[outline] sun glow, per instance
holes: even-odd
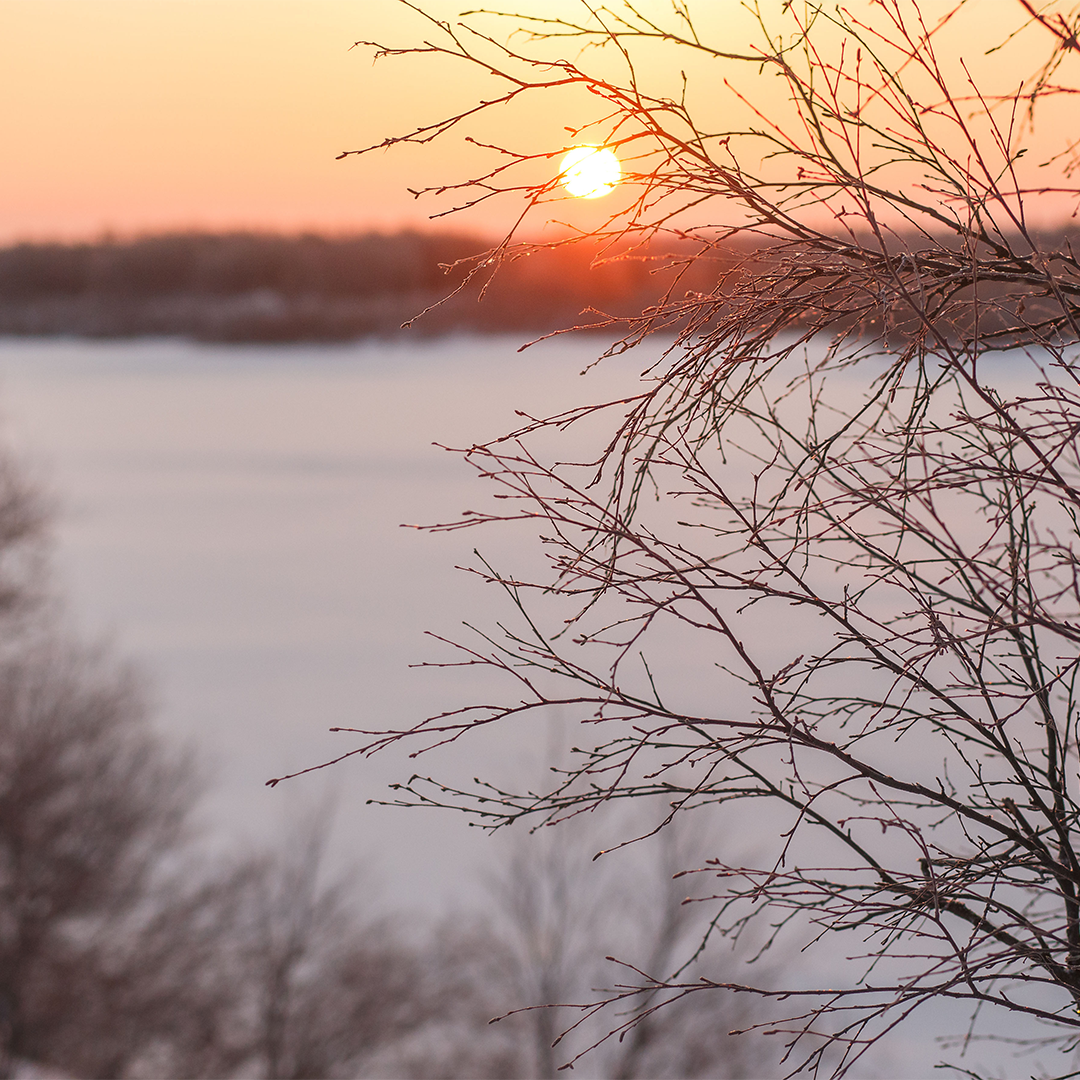
[[[618,158],[613,150],[594,146],[579,146],[571,150],[563,157],[560,168],[560,181],[569,194],[576,197],[589,199],[601,197],[611,192],[621,179],[622,171]]]

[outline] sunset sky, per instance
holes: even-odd
[[[369,51],[349,50],[355,39],[407,33],[403,9],[387,0],[0,0],[0,240],[196,227],[342,228],[414,222],[425,216],[404,189],[416,164],[405,154],[366,165],[334,160],[337,152],[380,140],[400,123],[416,120],[432,88],[386,68],[373,72]]]
[[[262,228],[334,230],[419,224],[439,206],[414,200],[405,188],[460,179],[476,152],[456,133],[439,145],[336,161],[336,153],[378,142],[385,136],[436,118],[451,104],[467,105],[492,87],[446,64],[394,61],[371,65],[371,50],[349,48],[360,37],[414,44],[425,32],[417,15],[393,0],[0,0],[0,240],[87,237],[186,228]],[[744,47],[750,23],[737,0],[714,0],[701,10],[731,47]],[[509,114],[502,135],[555,138],[566,118],[536,107]],[[507,201],[461,219],[460,227],[498,229],[510,222],[516,208]],[[992,35],[1017,9],[1009,0],[978,3],[980,27]],[[1015,54],[968,59],[1011,79],[1035,53]],[[549,0],[544,11],[577,11],[575,0]],[[447,17],[462,5],[436,0],[428,9]]]

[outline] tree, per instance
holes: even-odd
[[[355,882],[320,882],[320,867],[330,819],[316,814],[303,823],[282,852],[264,855],[249,867],[240,894],[239,927],[240,962],[233,989],[247,1001],[246,1020],[236,1026],[246,1032],[247,1057],[266,1078],[296,1080],[361,1075],[385,1051],[430,1020],[432,1002],[425,1002],[420,972],[421,948],[407,944],[397,927],[385,918],[364,920],[355,909]]]
[[[86,1020],[126,979],[112,951],[116,929],[144,902],[155,862],[174,849],[192,789],[188,763],[165,751],[148,729],[134,680],[102,657],[65,639],[50,608],[45,570],[44,505],[8,452],[0,456],[0,1075],[9,1076],[19,1060],[29,1059],[116,1076],[115,1022],[98,1025],[96,1045],[88,1046]],[[83,996],[92,969],[94,996]]]
[[[624,1080],[639,1077],[765,1078],[777,1072],[772,1047],[729,1035],[766,1019],[761,1003],[738,994],[718,1000],[690,996],[666,1009],[656,1008],[666,995],[660,991],[633,1006],[646,1014],[618,1040],[605,1040],[607,1015],[596,1009],[596,988],[610,978],[611,954],[643,971],[674,971],[684,966],[696,953],[708,919],[701,905],[689,902],[687,882],[676,875],[708,846],[690,821],[679,818],[649,850],[624,852],[622,860],[593,861],[600,839],[594,822],[584,821],[520,839],[495,882],[496,913],[484,930],[490,950],[494,928],[500,961],[480,979],[501,1026],[510,1025],[517,1056],[515,1076],[555,1077],[563,1065],[597,1042],[605,1043],[585,1064],[594,1074]],[[747,955],[713,956],[700,968],[716,981],[744,967]]]
[[[326,821],[284,841],[280,850],[213,861],[200,853],[184,827],[194,802],[190,761],[175,754],[148,729],[146,714],[126,677],[74,647],[49,638],[0,667],[0,896],[3,900],[0,945],[4,1015],[4,1075],[15,1075],[24,1061],[82,1076],[259,1076],[294,1079],[357,1075],[375,1054],[428,1019],[417,988],[420,951],[385,920],[361,920],[343,883],[324,885],[317,874]]]
[[[362,919],[348,898],[345,882],[327,885],[317,879],[318,858],[328,821],[314,823],[274,851],[213,861],[197,845],[188,820],[201,790],[192,758],[155,733],[136,676],[105,652],[74,642],[64,631],[47,575],[46,509],[10,454],[0,449],[0,1078],[42,1068],[86,1077],[259,1075],[290,1078],[356,1075],[374,1053],[427,1019],[416,990],[419,949],[386,920]]]
[[[88,1017],[109,999],[115,1003],[139,970],[121,965],[117,937],[144,909],[159,862],[175,849],[188,800],[189,772],[184,763],[163,750],[145,726],[144,715],[129,679],[96,659],[48,634],[44,639],[32,635],[19,651],[9,639],[0,672],[0,879],[4,1075],[9,1075],[16,1058],[50,1062],[100,1075],[116,1075],[133,1047],[125,1041],[122,1052],[112,1037],[125,1024],[122,1015],[101,1026],[93,1043],[86,1040]],[[64,1060],[64,1046],[76,1056]],[[129,957],[138,966],[145,957]]]
[[[659,829],[693,806],[731,804],[752,811],[766,854],[747,866],[720,850],[703,870],[715,877],[717,927],[770,923],[775,940],[818,954],[825,978],[804,967],[783,988],[788,1065],[849,1071],[885,1032],[928,1005],[958,1003],[973,1015],[962,1050],[984,1029],[1041,1051],[1058,1072],[1080,1036],[1080,861],[1077,781],[1080,431],[1080,272],[1066,218],[1076,202],[1076,145],[1055,111],[1076,93],[1080,15],[1056,3],[999,5],[871,0],[844,7],[810,0],[754,9],[758,29],[744,40],[682,0],[670,4],[582,6],[580,20],[547,10],[426,20],[422,44],[374,47],[377,55],[457,62],[496,85],[482,100],[379,145],[426,144],[464,131],[495,156],[472,178],[442,185],[464,208],[497,197],[520,199],[534,216],[560,197],[558,160],[582,141],[617,150],[627,171],[605,221],[588,230],[605,259],[655,259],[659,299],[645,310],[589,314],[583,323],[616,331],[606,364],[634,363],[622,392],[461,451],[501,499],[440,528],[515,521],[540,540],[549,571],[533,575],[478,562],[474,571],[506,593],[515,623],[455,644],[458,663],[486,668],[509,681],[507,696],[390,732],[360,726],[362,753],[405,739],[424,749],[555,707],[576,720],[574,761],[548,790],[518,790],[502,779],[469,789],[414,776],[399,801],[459,806],[493,828],[522,818],[551,823],[624,798],[652,805]],[[733,992],[714,980],[643,969],[610,994],[611,1004]],[[517,129],[551,140],[535,149],[493,143],[488,117],[540,100]],[[536,248],[512,235],[472,264],[480,278]],[[687,292],[682,275],[713,265],[712,286]],[[586,447],[569,464],[559,445],[580,428]],[[616,1022],[620,1033],[646,1022],[648,1007]],[[534,126],[557,114],[571,133]],[[1041,173],[1023,156],[1038,138]],[[856,955],[838,974],[836,955]]]
[[[425,946],[417,984],[427,1005],[423,1021],[379,1059],[376,1074],[420,1078],[471,1077],[553,1077],[585,1048],[602,1039],[608,1029],[594,989],[610,977],[605,954],[615,953],[646,969],[676,967],[695,953],[706,916],[700,905],[686,905],[686,881],[672,881],[671,870],[702,840],[681,822],[648,850],[627,850],[619,860],[592,861],[600,833],[592,819],[535,835],[510,835],[492,858],[489,904],[448,914]],[[675,1007],[656,1011],[620,1040],[610,1040],[584,1063],[584,1075],[596,1077],[767,1077],[777,1073],[772,1045],[735,1038],[728,1033],[765,1018],[760,1003],[743,994],[722,1002],[689,997]],[[747,959],[738,955],[707,964],[714,977]]]

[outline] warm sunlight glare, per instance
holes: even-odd
[[[561,164],[560,179],[565,189],[570,195],[581,198],[598,198],[612,191],[621,178],[622,173],[619,161],[613,150],[594,146],[579,146],[569,151],[563,158]]]

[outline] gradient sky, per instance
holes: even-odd
[[[450,103],[468,104],[489,87],[444,64],[392,61],[372,67],[370,50],[349,50],[359,37],[413,43],[422,36],[420,20],[395,0],[0,0],[0,241],[135,233],[165,229],[237,227],[332,230],[419,224],[438,206],[413,200],[405,188],[461,178],[472,151],[457,135],[434,147],[335,161],[337,152],[367,145],[438,115]],[[516,111],[498,136],[558,138],[566,119],[555,102]],[[748,26],[738,0],[709,0],[700,9],[732,47],[744,47]],[[460,220],[460,227],[497,229],[511,222],[515,208],[508,201]],[[1018,6],[1009,0],[977,0],[980,27],[1013,18]],[[1010,67],[1023,68],[1015,53],[995,56],[989,69],[1012,79]],[[435,0],[427,7],[439,15],[452,15],[464,5]],[[544,0],[539,11],[576,10],[573,0]]]
[[[0,239],[95,235],[109,229],[124,233],[165,228],[242,226],[328,229],[414,221],[425,217],[405,190],[410,155],[385,156],[371,166],[334,159],[339,151],[379,140],[399,123],[416,119],[431,89],[384,66],[373,73],[369,52],[349,49],[355,39],[403,33],[401,9],[387,0],[0,0]]]
[[[373,65],[371,48],[350,48],[358,38],[400,44],[419,42],[433,28],[397,0],[0,0],[0,241],[135,233],[165,229],[241,227],[330,230],[422,224],[439,207],[431,200],[417,202],[406,189],[460,179],[478,156],[457,134],[428,148],[406,148],[338,162],[335,156],[442,117],[449,104],[470,105],[493,85],[451,62],[399,58]],[[539,102],[516,111],[511,128],[520,136],[523,125],[562,133],[563,118],[547,115]],[[517,208],[506,203],[471,214],[468,227],[502,229],[513,220]],[[438,17],[451,18],[467,6],[452,0],[433,0],[424,7]],[[541,10],[577,13],[577,0],[543,0]]]

